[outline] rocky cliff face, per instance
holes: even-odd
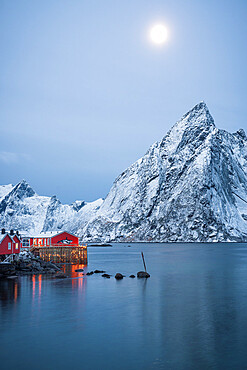
[[[240,130],[233,134],[217,129],[205,103],[201,102],[185,115],[176,123],[162,140],[153,144],[144,156],[122,173],[115,181],[108,195],[93,219],[86,225],[79,230],[87,240],[148,241],[243,241],[247,241],[247,180],[247,141],[244,131]]]

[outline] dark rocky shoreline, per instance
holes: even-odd
[[[20,254],[19,258],[13,261],[9,262],[0,263],[0,278],[7,278],[21,275],[44,274],[55,274],[62,271],[56,264],[51,262],[47,262],[43,261],[40,257],[34,257],[29,251],[25,254]]]

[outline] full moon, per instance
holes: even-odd
[[[151,41],[157,44],[162,44],[167,40],[168,34],[167,28],[163,25],[161,24],[157,24],[152,27],[150,31],[150,35]]]

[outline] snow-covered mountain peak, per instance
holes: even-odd
[[[16,197],[20,199],[22,199],[34,196],[36,194],[35,192],[28,183],[24,180],[23,180],[17,184],[7,196],[13,198],[11,197]]]
[[[176,122],[160,142],[160,147],[162,150],[162,158],[163,160],[174,155],[176,155],[182,151],[188,152],[188,148],[192,150],[198,148],[208,137],[214,130],[217,130],[215,126],[214,121],[205,102],[200,102],[184,115],[180,120]]]
[[[235,135],[236,135],[240,136],[243,140],[247,141],[247,137],[245,132],[241,127],[240,129],[236,131]]]
[[[50,205],[48,206],[56,207],[56,206],[61,204],[61,202],[57,197],[56,195],[53,195],[50,200]]]
[[[214,125],[214,120],[210,113],[210,112],[205,102],[203,101],[202,101],[197,104],[183,116],[181,120],[182,120],[186,119],[188,123],[193,124],[207,124],[209,123]]]
[[[247,163],[247,138],[242,128],[233,134],[217,128],[205,102],[200,102],[182,117],[170,130],[161,141],[153,144],[142,158],[137,161],[124,171],[114,182],[110,191],[96,215],[81,232],[87,240],[144,241],[243,241],[247,240]]]

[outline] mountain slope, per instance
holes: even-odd
[[[14,186],[11,184],[7,184],[9,185],[0,185],[0,201],[12,190]]]
[[[224,241],[228,240],[239,241],[247,240],[247,204],[243,201],[247,199],[247,139],[242,129],[233,135],[215,127],[214,121],[205,103],[201,102],[179,120],[161,141],[153,144],[145,155],[126,170],[116,179],[107,197],[93,219],[84,227],[80,231],[87,240],[106,240],[145,241]]]

